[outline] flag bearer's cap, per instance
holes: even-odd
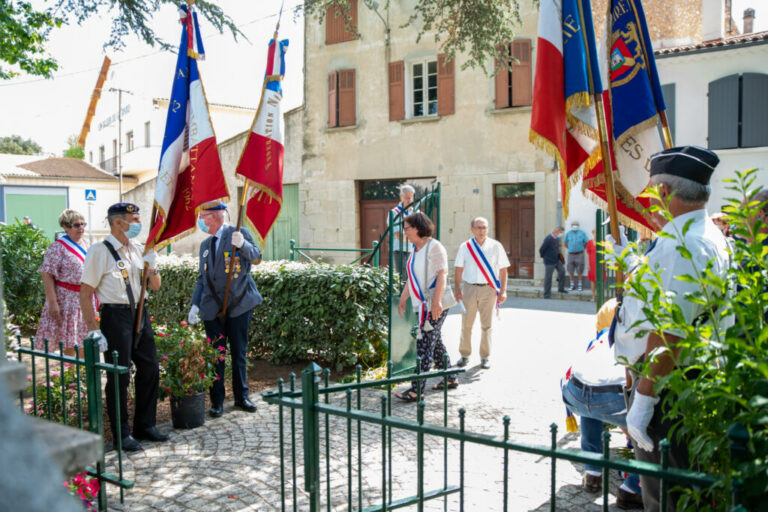
[[[138,206],[132,203],[118,203],[111,205],[108,209],[108,215],[124,214],[129,213],[139,213],[140,209]]]
[[[227,208],[226,204],[220,201],[210,201],[210,202],[203,204],[202,209],[205,210],[223,210],[227,209]]]
[[[708,185],[712,174],[719,162],[718,156],[713,152],[707,149],[696,146],[683,146],[668,149],[651,156],[650,169],[650,175],[663,174],[668,174],[688,179],[704,185]]]

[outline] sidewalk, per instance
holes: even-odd
[[[466,408],[466,430],[502,437],[504,415],[511,417],[510,439],[519,443],[546,446],[550,445],[550,423],[559,424],[558,445],[578,449],[578,434],[565,434],[565,409],[560,398],[559,381],[574,354],[583,350],[594,330],[593,303],[512,298],[501,312],[501,320],[495,320],[491,370],[480,370],[478,356],[474,353],[465,373],[460,376],[460,388],[449,393],[449,426],[458,428],[458,408]],[[159,427],[172,438],[165,444],[146,443],[144,451],[124,457],[125,478],[135,481],[135,488],[126,492],[126,504],[120,508],[116,492],[110,488],[110,502],[114,510],[157,511],[280,510],[280,479],[277,408],[260,402],[258,412],[250,415],[225,406],[225,415],[191,431],[174,431],[168,423]],[[465,509],[471,511],[502,511],[503,451],[466,444]],[[509,452],[509,510],[549,510],[551,460]],[[557,464],[556,476],[557,510],[601,511],[599,496],[582,491],[580,466],[562,461]],[[393,436],[393,496],[397,498],[416,494],[416,435],[396,432]],[[363,428],[363,507],[381,502],[381,428]],[[346,447],[346,420],[331,421],[331,501],[333,510],[347,510]],[[425,490],[442,486],[443,440],[425,438]],[[452,360],[456,360],[461,317],[453,313],[447,318],[442,332]],[[431,382],[426,397],[426,422],[442,423],[442,392],[431,391]],[[458,444],[449,442],[448,484],[459,484]],[[298,492],[299,510],[307,510],[302,478],[302,439],[297,436]],[[320,419],[322,500],[325,505],[325,422]],[[380,390],[365,391],[363,409],[380,412]],[[393,403],[393,415],[415,419],[415,404]],[[290,436],[286,429],[286,480],[290,483]],[[624,446],[623,435],[612,431],[612,448]],[[458,510],[458,494],[448,498],[448,510]],[[427,504],[425,510],[443,510],[442,499]],[[611,495],[616,493],[618,477],[611,473]],[[291,487],[287,486],[287,509],[291,510]],[[296,414],[297,431],[301,431],[301,414]],[[356,508],[357,480],[355,476],[353,490]],[[353,468],[357,468],[357,454],[353,456]],[[290,423],[290,413],[285,409],[286,420]],[[479,343],[479,331],[472,345]],[[616,510],[612,496],[610,510]]]

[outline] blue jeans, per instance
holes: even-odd
[[[569,379],[562,389],[563,399],[569,410],[581,418],[581,450],[602,453],[602,441],[603,421],[626,429],[626,404],[622,393],[595,393],[593,388],[581,389],[573,383],[573,379]],[[636,493],[640,492],[638,475],[630,474],[625,481],[630,490]],[[585,470],[601,472],[602,468],[585,464]]]

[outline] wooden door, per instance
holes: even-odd
[[[532,279],[535,254],[534,225],[535,214],[533,197],[516,197],[512,198],[496,198],[495,202],[496,238],[504,247],[510,260],[509,277]]]
[[[388,212],[397,205],[398,201],[391,199],[383,200],[360,200],[361,238],[361,248],[371,248],[374,241],[378,241],[381,234],[387,227]],[[386,238],[380,250],[380,265],[388,265],[389,248]]]

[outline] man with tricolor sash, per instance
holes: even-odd
[[[480,313],[481,330],[480,355],[482,368],[488,370],[491,345],[493,311],[506,300],[507,272],[510,263],[505,250],[501,243],[488,237],[488,220],[482,217],[475,217],[471,223],[471,229],[474,236],[460,245],[455,262],[454,286],[456,299],[463,303],[462,327],[459,351],[461,356],[457,363],[461,368],[467,364],[472,351],[471,342],[472,329],[476,315]]]

